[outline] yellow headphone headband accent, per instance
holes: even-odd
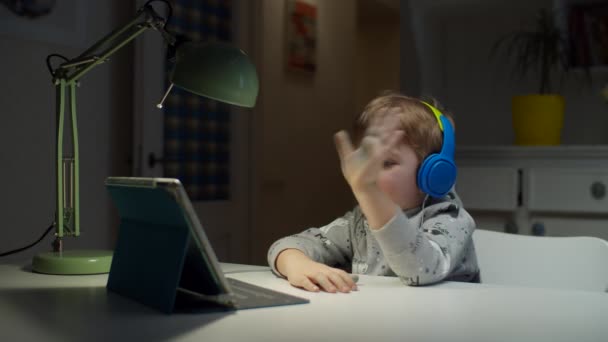
[[[442,115],[442,113],[440,111],[430,104],[424,101],[420,101],[424,104],[429,107],[435,116],[439,124],[441,131],[443,131],[443,124],[440,118]]]

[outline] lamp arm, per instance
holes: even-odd
[[[75,88],[80,78],[94,67],[104,62],[113,54],[149,28],[153,28],[161,33],[167,43],[173,45],[177,39],[164,28],[166,20],[155,12],[154,8],[149,3],[154,0],[150,0],[138,10],[136,16],[127,24],[115,30],[95,43],[77,57],[64,62],[55,70],[51,70],[56,90],[57,105],[56,110],[57,127],[56,162],[56,216],[55,220],[56,238],[52,248],[56,252],[61,252],[63,248],[62,240],[63,236],[80,236],[79,189],[79,155],[76,110],[76,95]],[[71,153],[64,153],[64,132],[66,101],[66,90],[69,90],[70,103],[71,141]]]
[[[77,81],[85,74],[97,65],[106,61],[109,57],[149,28],[152,28],[160,32],[166,42],[170,45],[174,45],[177,39],[164,28],[165,24],[165,20],[162,16],[158,15],[151,5],[147,4],[139,9],[135,17],[127,24],[113,31],[92,45],[77,57],[61,64],[53,74],[54,78],[54,83],[58,84],[59,80],[63,78],[67,82]],[[96,53],[101,47],[107,47],[102,52]]]

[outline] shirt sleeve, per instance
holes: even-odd
[[[276,267],[276,259],[279,253],[286,249],[298,249],[313,260],[334,267],[342,268],[346,270],[350,267],[353,254],[352,247],[351,226],[355,224],[355,209],[347,213],[343,216],[320,228],[310,228],[300,233],[282,238],[273,243],[269,249],[267,256],[268,262],[274,273],[280,276]]]
[[[458,200],[453,200],[434,204],[423,210],[418,220],[408,218],[403,212],[399,212],[383,227],[373,233],[384,253],[391,268],[406,284],[414,286],[430,284],[445,280],[458,265],[464,254],[472,243],[472,235],[475,228],[475,224],[472,218],[461,206]]]

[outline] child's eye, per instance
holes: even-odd
[[[386,169],[391,167],[397,164],[396,163],[394,160],[385,160],[383,163],[383,167]]]

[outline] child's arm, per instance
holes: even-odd
[[[431,206],[412,218],[407,218],[402,212],[397,215],[382,228],[372,232],[382,249],[392,270],[408,285],[424,285],[438,282],[451,277],[466,281],[476,278],[479,271],[476,261],[472,239],[475,223],[469,214],[462,208],[458,200],[454,200],[438,203]],[[420,228],[420,220],[424,221]]]
[[[327,292],[334,293],[338,291],[347,293],[353,290],[357,290],[356,284],[348,273],[343,270],[335,268],[313,261],[301,251],[296,249],[286,249],[280,252],[276,260],[276,267],[279,273],[283,275],[287,278],[291,285],[305,289],[314,292],[318,292],[320,288]]]
[[[292,285],[312,291],[324,290],[329,292],[342,291],[346,283],[347,292],[354,288],[354,284],[346,272],[338,268],[351,269],[353,250],[351,231],[361,217],[360,210],[356,209],[322,227],[318,228],[311,228],[297,234],[285,237],[273,243],[268,252],[268,263],[276,274],[287,278]]]

